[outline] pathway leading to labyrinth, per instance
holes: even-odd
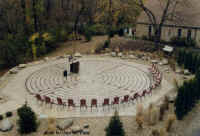
[[[152,82],[152,77],[148,70],[149,66],[139,64],[125,60],[115,58],[103,57],[91,57],[87,56],[80,59],[80,71],[79,75],[70,75],[67,80],[63,76],[63,71],[70,65],[66,62],[66,58],[53,61],[50,61],[40,65],[28,67],[19,72],[11,82],[4,88],[2,92],[6,94],[11,100],[7,106],[7,108],[13,109],[18,107],[23,104],[26,99],[29,105],[39,114],[45,114],[58,117],[81,116],[111,116],[116,107],[119,110],[119,115],[132,115],[135,113],[136,103],[127,105],[122,105],[112,108],[103,110],[101,106],[97,109],[94,108],[92,112],[88,108],[88,110],[76,108],[74,109],[63,108],[62,106],[55,105],[51,108],[47,105],[40,105],[34,97],[34,95],[39,93],[43,96],[48,96],[56,102],[56,98],[59,97],[66,101],[66,103],[68,99],[74,99],[76,106],[80,106],[80,99],[87,99],[87,105],[90,107],[91,103],[91,99],[98,99],[98,106],[102,105],[104,98],[109,98],[111,102],[114,97],[118,96],[122,98],[125,95],[131,95],[135,93],[142,93],[143,90],[147,89],[151,86]],[[138,103],[143,103],[146,107],[150,102],[154,102],[157,100],[173,87],[164,79],[160,88],[153,90],[153,96],[148,96],[142,100],[137,102]],[[0,105],[0,111],[3,107],[3,105]]]

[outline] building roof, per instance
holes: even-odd
[[[174,21],[169,21],[165,22],[165,24],[170,25],[176,25],[193,26],[197,27],[200,26],[200,4],[199,0],[181,0],[183,1],[187,1],[181,4],[178,4],[175,9],[175,14],[177,19]],[[157,21],[157,23],[159,23],[165,4],[166,3],[161,3],[161,0],[147,0],[145,4],[145,6],[153,12],[156,17]],[[144,12],[142,12],[137,22],[140,22],[149,23],[149,20],[147,16]],[[172,11],[172,7],[171,5],[170,10],[168,11]]]

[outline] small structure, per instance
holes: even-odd
[[[168,46],[166,45],[163,49],[163,50],[167,55],[171,55],[173,52],[174,48],[170,46]]]
[[[163,51],[168,52],[173,52],[173,47],[169,46],[166,45],[163,49]]]
[[[70,65],[70,72],[73,73],[78,74],[79,72],[80,62],[78,61],[76,62],[72,62]]]
[[[129,31],[128,36],[131,37],[133,36],[132,32],[132,28],[129,28]]]

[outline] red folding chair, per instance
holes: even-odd
[[[75,107],[75,103],[74,103],[73,99],[68,99],[68,108],[71,107]]]
[[[67,103],[63,102],[61,98],[57,97],[58,106],[59,105],[66,106],[66,104]]]
[[[87,109],[86,99],[85,101],[85,99],[81,99],[80,102],[80,110],[83,106],[84,107]]]
[[[103,104],[102,105],[104,110],[104,106],[109,106],[109,98],[105,98]]]
[[[96,107],[97,109],[97,99],[92,99],[91,102],[91,110],[92,112],[92,107]]]
[[[117,103],[119,107],[119,97],[114,97],[113,101],[112,102],[112,106],[116,105]]]
[[[50,104],[52,108],[52,106],[53,102],[54,103],[52,99],[51,101],[51,98],[47,96],[43,96],[45,97],[45,102],[46,104]]]
[[[147,93],[147,91],[145,89],[142,93],[141,97],[145,97]]]
[[[35,96],[38,101],[39,102],[43,103],[44,101],[44,100],[40,94],[36,94]]]
[[[122,101],[120,102],[123,103],[128,103],[129,101],[129,95],[125,95]]]
[[[97,109],[97,99],[92,99],[91,102],[91,107],[96,107]]]
[[[147,90],[147,94],[151,96],[152,94],[152,89],[150,88],[148,89]]]
[[[114,97],[114,100],[112,101],[112,105],[119,104],[119,97]]]
[[[37,100],[38,100],[42,102],[45,100],[41,97],[41,95],[40,94],[36,94],[35,96]]]
[[[135,99],[134,100],[134,96],[132,96],[131,98],[130,96],[130,101],[133,103]]]
[[[137,93],[135,93],[133,97],[134,99],[135,100],[139,100],[137,99],[141,96]]]
[[[154,84],[150,87],[153,89],[157,88],[156,87],[156,85]]]

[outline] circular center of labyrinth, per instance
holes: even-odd
[[[107,59],[109,60],[101,59],[80,59],[80,71],[78,75],[73,74],[69,75],[67,80],[63,76],[63,71],[69,68],[69,64],[67,64],[64,59],[62,63],[56,64],[45,67],[35,72],[29,76],[26,82],[26,86],[29,91],[34,94],[39,94],[51,97],[51,98],[55,99],[59,97],[65,100],[69,99],[79,99],[83,98],[86,99],[101,98],[99,99],[108,98],[112,98],[116,96],[123,96],[132,93],[141,92],[146,89],[150,87],[151,83],[150,76],[148,73],[148,69],[144,66],[139,64],[117,60]]]

